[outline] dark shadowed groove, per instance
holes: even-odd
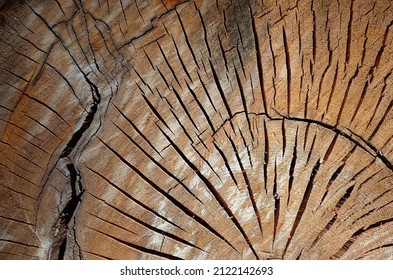
[[[162,157],[155,147],[152,144],[149,140],[127,116],[114,104],[112,104],[118,111],[122,116],[133,128],[142,138],[156,153],[158,155],[162,158]]]
[[[200,76],[199,71],[197,74],[205,94],[206,94],[207,97],[209,101],[215,112],[217,112],[217,110],[210,95],[210,94],[207,89],[205,84]]]
[[[200,158],[206,163],[213,172],[221,182],[223,182],[221,178],[218,173],[214,170],[214,168],[204,156],[193,146],[195,145],[192,145],[193,150],[197,153]],[[202,140],[201,142],[203,143]]]
[[[2,162],[4,163],[0,163],[0,166],[3,166],[8,169],[9,167],[6,163],[11,162],[13,166],[22,170],[22,171],[27,173],[31,175],[35,173],[35,170],[31,170],[24,165],[22,165],[18,163],[4,153],[0,151],[3,157],[7,159],[7,162],[5,161]],[[10,168],[13,169],[15,168]]]
[[[149,212],[156,216],[175,227],[183,231],[185,231],[185,230],[157,212],[151,208],[146,205],[142,203],[138,200],[125,191],[120,187],[116,185],[98,172],[94,170],[87,166],[85,166],[86,168],[101,178],[111,186],[120,192],[129,199],[136,204],[148,212]]]
[[[372,252],[377,251],[382,249],[386,249],[393,248],[393,244],[384,244],[386,245],[379,246],[376,248],[369,250],[362,254],[364,255],[374,253]],[[358,257],[357,260],[359,259]]]
[[[193,147],[194,142],[195,143],[191,136],[189,132],[184,126],[180,120],[178,116],[171,107],[171,110],[170,110],[173,116],[179,125],[186,136],[190,142]],[[162,153],[163,149],[161,152]]]
[[[269,140],[267,130],[266,119],[264,119],[264,143],[263,162],[263,167],[264,179],[264,183],[265,193],[267,193],[267,168],[269,161]]]
[[[42,101],[36,98],[26,94],[25,92],[24,95],[25,96],[31,99],[37,103],[41,105],[56,115],[66,124],[68,125],[66,126],[70,126],[68,122],[56,111],[52,108]]]
[[[302,201],[297,212],[296,218],[295,219],[287,242],[285,248],[283,255],[285,256],[286,253],[290,243],[295,233],[300,221],[303,216],[304,213],[307,206],[308,201],[310,197],[312,189],[313,189],[315,177],[319,169],[321,164],[321,160],[319,159],[314,166],[311,172],[309,181],[305,190],[304,195],[302,199]]]
[[[358,221],[364,218],[365,217],[369,216],[377,211],[382,209],[391,204],[393,204],[393,201],[387,201],[389,202],[385,203],[384,204],[373,209],[372,210],[365,213],[361,216],[357,218],[352,223],[352,225],[356,223]],[[372,199],[366,206],[370,205],[374,203],[378,203],[379,202],[375,202],[379,199],[384,195],[385,195],[393,190],[388,190],[386,191],[378,196],[378,197]],[[366,226],[365,228],[367,228]]]
[[[284,48],[286,64],[287,79],[286,84],[287,82],[287,113],[288,117],[290,115],[291,97],[291,67],[290,60],[289,49],[288,45],[286,32],[284,26],[282,28],[282,32]]]
[[[203,30],[204,34],[204,38],[205,44],[207,48],[209,55],[209,57],[212,57],[212,54],[208,41],[207,29],[205,24],[203,18],[202,14],[195,3],[196,2],[191,2],[193,3],[196,10],[198,14]]]
[[[308,136],[309,131],[310,123],[307,123],[305,131],[305,132],[303,147],[304,152],[306,149],[306,147]]]
[[[387,85],[387,81],[392,73],[393,73],[393,71],[390,71],[384,78],[384,85],[382,89],[381,88],[381,93],[378,99],[378,101],[373,109],[369,110],[373,112],[372,116],[371,116],[366,128],[367,129],[371,124],[378,110],[379,106],[380,105],[383,98],[384,96],[385,98],[385,92]]]
[[[136,69],[132,66],[131,66],[134,71],[137,75],[139,79],[143,84],[145,86],[149,89],[150,92],[154,94],[150,86],[143,78]],[[159,73],[167,87],[168,88],[170,88],[169,84],[164,75],[163,75],[157,65],[156,69]],[[135,80],[135,83],[140,91],[144,94],[146,94],[145,92]]]
[[[124,8],[123,2],[124,1],[120,0],[120,3],[122,12],[126,25],[128,25],[128,23],[126,15]],[[137,2],[136,0],[135,2]]]
[[[155,66],[154,66],[152,61],[148,54],[146,52],[144,48],[143,51],[148,61],[150,66],[151,66],[152,70],[156,69],[155,68]],[[173,38],[172,39],[173,41]]]
[[[243,177],[244,180],[246,184],[246,188],[251,201],[254,212],[257,219],[258,225],[263,238],[263,236],[262,224],[259,212],[255,199],[251,184],[246,171],[244,168],[243,164],[240,157],[236,146],[234,142],[227,133],[225,130],[226,135],[230,142],[235,155],[240,167]]]
[[[350,60],[350,50],[352,34],[352,30],[353,12],[353,4],[354,0],[351,1],[350,10],[350,16],[347,29],[347,34],[346,51],[346,65],[348,65]]]
[[[106,202],[106,201],[99,198],[92,194],[90,194],[94,197],[98,200],[99,200],[112,209],[131,220],[147,229],[152,231],[153,232],[169,238],[180,243],[202,251],[206,253],[206,251],[199,247],[193,244],[188,241],[181,238],[171,233],[165,231],[159,228],[157,228],[147,223],[142,220],[137,218],[122,210]],[[130,232],[129,230],[122,227],[119,228],[121,228],[126,231]],[[102,220],[108,223],[110,223],[106,220]],[[118,227],[119,227],[117,224],[112,224],[114,225]],[[100,219],[100,218],[94,215],[92,216],[94,216]],[[136,235],[138,233],[132,232]]]
[[[389,193],[390,194],[386,197],[390,197],[391,193],[393,193],[393,189],[389,189],[380,194],[371,201],[372,202],[367,203],[367,205],[371,205],[375,201],[379,200],[384,196]],[[390,204],[393,203],[393,201],[388,201],[388,202],[381,206],[379,206],[373,210],[373,212],[380,209],[385,207]],[[389,175],[391,176],[387,176],[382,179],[378,181],[378,183],[385,179],[393,177],[393,175]],[[362,218],[364,216],[363,214]]]
[[[326,196],[330,188],[333,183],[341,173],[346,164],[347,161],[350,156],[352,155],[356,148],[356,145],[354,145],[354,146],[347,154],[343,159],[341,162],[341,164],[335,171],[332,175],[327,184],[326,189],[325,187],[325,192],[321,200],[321,204],[323,203]]]
[[[209,60],[210,65],[211,69],[214,79],[216,86],[220,94],[222,100],[227,111],[229,117],[232,121],[233,116],[232,112],[229,105],[222,87],[215,69],[214,68],[211,61]],[[233,128],[233,124],[231,120],[230,122],[233,130],[234,131],[236,130]]]
[[[383,168],[382,168],[378,170],[371,175],[371,176],[369,175],[366,180],[365,180],[361,183],[359,185],[358,191],[360,191],[362,189],[363,185],[364,185],[370,181],[372,181],[377,174],[384,170]]]
[[[308,114],[309,98],[309,87],[307,87],[306,95],[304,105],[304,119],[307,119],[308,118]]]
[[[86,61],[86,63],[92,72],[94,72],[94,70],[91,65],[91,63],[88,58],[86,53],[84,50],[80,41],[80,36],[78,36],[79,32],[80,32],[79,30],[80,26],[78,26],[78,32],[75,28],[73,24],[70,24],[70,29],[73,31],[74,37],[75,38],[74,41],[78,45],[79,49],[83,56]],[[71,55],[71,51],[69,49],[69,47],[67,47],[67,52],[68,50]],[[79,65],[78,67],[80,69],[81,69]],[[76,64],[76,59],[75,62]],[[87,73],[86,76],[88,75]],[[84,35],[85,37],[85,34]]]
[[[177,76],[178,76],[171,65],[165,53],[161,47],[161,46],[157,40],[156,44],[157,44],[161,54],[164,59],[164,60],[172,74],[172,75],[176,81],[176,82],[179,86],[181,89],[181,86]]]
[[[37,201],[37,198],[30,196],[22,192],[16,190],[4,185],[1,182],[0,185],[1,186],[9,190],[14,193],[19,194],[17,195],[21,195],[25,197],[34,201]]]
[[[100,254],[94,253],[90,251],[84,250],[82,250],[83,253],[87,253],[98,257],[101,258],[105,259],[106,260],[114,260],[114,259],[104,256]]]
[[[168,125],[156,109],[151,103],[148,99],[144,94],[141,94],[146,103],[154,114],[158,119],[158,120],[162,122],[169,131],[173,134],[174,134],[170,127]]]
[[[34,226],[32,227],[36,226],[36,224],[27,222],[25,221],[19,220],[14,218],[8,217],[1,215],[0,214],[0,218],[3,219],[4,219],[11,222],[19,223],[23,225],[30,226]]]
[[[367,23],[364,34],[363,49],[361,60],[361,64],[359,65],[364,65],[364,60],[366,55],[368,38],[367,35],[369,26],[369,22],[367,22]],[[376,3],[375,1],[374,5]]]
[[[86,228],[101,234],[117,242],[135,250],[141,253],[152,255],[157,257],[161,257],[166,259],[175,260],[182,260],[181,258],[165,253],[158,251],[146,248],[120,239],[116,237],[93,228],[86,226]]]
[[[251,134],[252,141],[254,141],[254,136],[252,131],[251,124],[249,117],[247,105],[246,99],[243,86],[241,81],[237,70],[235,66],[234,65],[236,80],[237,78],[237,83],[240,91],[241,101],[242,99],[242,104],[244,109],[245,115],[247,122],[249,130],[250,136]]]
[[[35,255],[28,254],[22,253],[15,253],[4,252],[0,252],[0,258],[1,260],[8,259],[8,257],[4,258],[3,257],[4,255],[9,256],[13,256],[11,257],[17,256],[19,260],[21,256],[24,259],[26,259],[27,256],[29,260],[32,258],[34,258],[31,260],[38,260],[40,259],[39,256]]]
[[[335,222],[337,218],[337,213],[335,213],[330,221],[326,224],[325,228],[321,231],[315,239],[310,247],[311,248],[313,248],[325,233],[329,231],[331,227]]]
[[[78,100],[81,105],[81,107],[83,107],[81,103],[80,99],[76,93],[75,89],[74,88],[68,79],[56,68],[47,62],[45,62],[46,64],[47,65],[51,67],[67,84],[68,86],[71,90],[73,94]],[[85,108],[84,109],[85,111]]]
[[[167,88],[169,89],[173,88],[169,85],[169,83],[165,76],[161,71],[159,67],[157,65],[156,69],[158,72],[160,76],[164,82]]]
[[[274,246],[274,244],[277,233],[278,223],[280,215],[280,197],[277,192],[277,165],[276,160],[275,158],[274,169],[274,178],[273,189],[274,209],[274,223],[273,236],[273,240],[272,242]]]
[[[269,48],[271,55],[273,67],[273,72],[274,74],[272,78],[274,82],[275,80],[277,76],[277,71],[276,60],[276,56],[274,52],[272,41],[272,37],[270,33],[270,24],[267,24],[266,29],[267,29],[269,44]],[[274,84],[276,83],[272,83]]]
[[[251,104],[252,105],[254,105],[256,100],[255,99],[255,90],[256,88],[254,86],[252,74],[250,73],[248,78],[250,82],[251,91],[253,100]],[[246,79],[247,81],[247,78]]]
[[[93,103],[90,106],[90,108],[80,128],[75,132],[74,133],[64,149],[63,150],[59,158],[63,158],[68,156],[73,150],[82,137],[83,135],[91,125],[93,121],[99,105],[101,101],[101,96],[99,92],[98,88],[95,84],[91,82],[89,78],[86,75],[85,79],[88,83],[90,87],[92,94]]]
[[[264,112],[267,113],[267,109],[266,94],[265,86],[263,80],[263,74],[262,61],[260,49],[260,45],[255,24],[255,20],[256,19],[252,18],[252,29],[254,38],[254,42],[255,46],[257,59],[256,64],[257,64],[258,74],[261,91],[261,96],[262,96]]]
[[[282,156],[283,158],[286,150],[286,136],[285,123],[285,119],[282,120],[282,125],[281,130],[282,134],[283,146]]]
[[[195,172],[200,179],[205,185],[216,200],[223,209],[227,214],[236,227],[240,232],[246,241],[254,255],[256,259],[260,259],[259,258],[249,239],[244,230],[230,208],[221,195],[212,184],[200,171],[183,153],[171,139],[165,133],[159,126],[158,127],[167,139],[171,145],[181,157],[186,164]]]
[[[222,56],[224,60],[225,66],[227,73],[229,72],[228,63],[227,58],[225,53],[226,53],[223,47],[221,39],[219,35],[217,35],[219,42],[220,49]]]
[[[381,43],[381,47],[376,57],[374,65],[370,68],[369,75],[370,79],[370,83],[372,83],[374,76],[375,70],[378,69],[382,56],[383,53],[387,44],[386,43],[386,42],[389,32],[390,27],[393,25],[393,19],[386,28],[382,44]]]
[[[316,109],[317,111],[319,110],[321,91],[322,85],[326,76],[327,72],[328,71],[330,67],[332,62],[333,52],[331,49],[330,44],[330,33],[329,31],[327,36],[328,45],[328,49],[329,53],[328,58],[328,64],[325,68],[323,72],[319,83],[317,93],[318,91],[317,104]]]
[[[329,96],[327,104],[325,110],[325,114],[329,110],[331,102],[332,102],[333,96],[335,92],[337,82],[338,72],[338,67],[339,63],[338,59],[336,65],[334,72],[335,73],[334,76],[332,84],[332,86],[329,92]]]
[[[229,173],[237,188],[240,189],[239,186],[239,185],[229,164],[229,162],[225,154],[219,147],[216,142],[213,142],[213,144],[215,148],[219,153],[222,158],[225,165]]]
[[[71,196],[63,209],[59,214],[54,228],[53,229],[53,240],[50,248],[49,255],[49,259],[54,259],[63,260],[67,249],[68,226],[72,218],[74,217],[78,207],[82,201],[82,197],[85,191],[82,185],[80,175],[74,164],[72,162],[65,165],[69,173],[71,193]]]
[[[245,46],[244,44],[243,39],[243,38],[239,24],[237,20],[236,21],[237,31],[238,31],[240,42],[242,46],[243,50]],[[241,60],[241,57],[240,58]]]
[[[139,39],[140,39],[146,36],[148,33],[153,31],[155,27],[153,26],[149,26],[149,27],[143,30],[138,34],[130,39],[119,46],[117,48],[118,52],[119,51],[125,47],[131,44],[132,44]]]
[[[352,85],[353,81],[358,74],[359,72],[359,66],[357,66],[356,70],[352,77],[351,77],[349,81],[346,89],[344,94],[344,98],[343,98],[339,112],[337,117],[336,126],[340,124],[341,124],[341,120],[342,114],[344,111],[344,106],[346,105],[348,96]]]
[[[338,212],[344,204],[347,201],[351,194],[354,189],[355,185],[352,185],[347,189],[343,195],[337,202],[334,208],[335,213],[339,213]]]
[[[247,150],[247,152],[251,169],[253,169],[253,164],[252,157],[250,152],[249,145],[247,145],[246,140],[239,126],[238,125],[238,130],[242,139],[243,144],[244,146]]]
[[[340,165],[332,175],[325,189],[325,192],[321,200],[321,203],[322,205],[326,196],[329,191],[330,187],[342,171],[345,165],[345,161],[344,163]]]
[[[379,130],[382,125],[386,119],[386,115],[387,117],[388,113],[390,113],[393,106],[393,99],[388,106],[388,107],[385,112],[383,116],[380,120],[375,128],[371,134],[368,139],[368,141],[371,141],[376,134]],[[389,165],[392,166],[392,165],[393,164]],[[391,169],[392,171],[392,168]]]
[[[181,26],[182,31],[185,38],[185,41],[191,54],[193,58],[194,62],[198,69],[200,69],[200,66],[197,61],[196,58],[193,48],[192,48],[188,37],[182,20],[180,16],[180,15],[176,9],[175,11],[177,16],[179,20],[179,22]]]
[[[0,70],[2,70],[7,73],[12,75],[13,76],[17,77],[18,79],[22,80],[28,84],[29,84],[30,81],[19,75],[5,68],[0,67]]]
[[[172,173],[169,171],[161,164],[156,160],[147,152],[134,140],[126,133],[116,124],[112,122],[123,134],[123,135],[127,137],[127,139],[133,143],[143,154],[161,170],[167,175],[171,178],[173,179],[180,185],[191,195],[201,203],[203,204],[203,203],[187,186],[179,179]]]
[[[365,95],[366,95],[369,84],[369,80],[367,80],[364,85],[360,98],[354,112],[350,121],[350,124],[352,124],[352,123],[356,117],[358,113],[359,109],[361,106],[363,102]]]
[[[5,168],[9,171],[8,172],[12,173],[13,174],[19,178],[38,188],[38,187],[37,183],[35,183],[26,178],[21,175],[18,174],[10,169],[8,166],[1,164]],[[37,199],[32,197],[30,198],[33,198],[35,200]]]
[[[347,189],[344,194],[336,204],[335,209],[338,211],[344,204],[348,199],[352,192],[355,186],[356,185],[353,185]]]
[[[2,242],[6,242],[18,245],[29,247],[36,248],[41,248],[38,246],[29,244],[14,240],[4,239],[5,238],[0,238],[1,243]]]
[[[367,230],[368,231],[369,231],[376,228],[381,227],[386,224],[389,223],[393,222],[393,218],[386,218],[388,219],[381,220],[374,223],[370,225],[366,226],[363,228],[362,228],[360,233],[362,233]]]
[[[205,118],[213,133],[214,133],[215,129],[210,117],[209,116],[198,98],[196,94],[191,88],[187,82],[186,84],[189,91],[193,97],[194,99],[197,103]]]
[[[331,154],[336,142],[339,135],[340,134],[336,134],[333,139],[326,152],[323,158],[323,162],[325,163],[328,159],[330,155]]]
[[[6,120],[0,119],[0,121],[7,123],[7,127],[9,125],[11,125],[19,129],[33,138],[37,140],[42,143],[43,141],[43,140],[39,138],[35,135],[31,133],[23,127],[17,124],[10,121],[11,120]],[[31,143],[33,145],[33,144],[31,142],[24,138],[22,136],[15,133],[13,134],[23,139],[27,142]],[[47,153],[49,156],[49,153],[47,151],[43,150],[43,152]],[[42,149],[41,147],[38,147],[35,145],[34,146],[36,146],[37,148]],[[4,143],[6,142],[1,142]]]
[[[184,112],[185,113],[192,124],[193,126],[198,132],[199,133],[201,132],[195,122],[193,117],[191,116],[189,111],[180,96],[180,95],[174,87],[173,90],[174,95],[175,93],[176,98],[178,101]]]
[[[291,192],[293,183],[295,167],[296,167],[297,155],[297,150],[298,132],[298,126],[297,128],[295,138],[295,142],[294,144],[292,157],[289,170],[289,175],[288,188],[288,192],[287,205],[289,205],[290,197]]]
[[[130,234],[134,235],[139,236],[139,234],[122,226],[110,221],[106,219],[104,219],[90,212],[85,210],[85,214],[86,213],[99,220],[105,223],[113,226],[117,229],[123,230]],[[96,199],[103,202],[106,206],[107,205],[116,211],[118,209],[116,209],[110,205],[107,204],[104,200],[99,198],[91,193],[88,193],[87,191],[87,193]]]
[[[316,57],[317,43],[316,28],[317,30],[316,23],[316,17],[314,7],[314,1],[311,2],[312,17],[313,21],[312,28],[312,60],[311,69],[311,73],[315,73],[313,71],[313,67],[316,62]]]
[[[87,36],[85,36],[87,39],[89,50],[90,48],[91,56],[93,57],[94,63],[98,72],[102,74],[105,77],[104,73],[101,70],[96,59],[95,52],[92,46],[92,42],[90,37],[91,37],[90,33],[89,29],[90,30],[87,19],[86,13],[82,3],[80,1],[83,14],[83,18],[85,25],[85,30],[87,34]]]
[[[213,233],[213,234],[226,243],[234,250],[239,253],[232,244],[228,241],[218,232],[213,228],[205,221],[190,209],[176,199],[168,193],[163,190],[148,178],[140,171],[134,166],[126,160],[112,148],[106,143],[101,139],[97,137],[105,146],[125,164],[132,170],[144,181],[155,190],[169,200],[173,204],[180,209],[188,216],[193,220],[194,220]],[[173,143],[168,136],[164,133],[162,129],[158,126],[161,131],[170,142]],[[179,151],[184,156],[181,152],[177,146],[172,146]],[[189,162],[187,158],[182,158],[187,160],[186,163]],[[197,168],[194,166],[195,170]]]
[[[7,143],[0,140],[0,144],[2,144],[7,146],[11,149],[14,150],[14,155],[20,157],[26,161],[32,164],[42,170],[44,170],[44,168],[43,168],[34,162],[30,159],[25,156],[18,153],[19,151],[14,148],[14,147]]]
[[[187,76],[190,81],[192,82],[192,79],[189,72],[188,71],[182,58],[181,57],[178,47],[175,40],[174,40],[173,36],[171,36],[173,43],[174,44],[177,56],[181,64],[183,70]]]
[[[357,140],[352,137],[353,132],[351,130],[349,135],[335,126],[324,123],[320,121],[295,117],[287,117],[281,115],[282,118],[270,118],[270,120],[281,120],[284,118],[289,120],[298,121],[302,123],[312,123],[320,126],[330,130],[342,136],[359,147],[367,153],[376,158],[380,159],[389,170],[393,171],[393,163],[388,159],[374,146],[369,142],[370,139],[367,141],[360,137],[358,138],[362,140],[362,142]],[[393,105],[393,100],[389,106],[388,111]],[[371,153],[372,150],[375,154]]]
[[[239,45],[237,43],[236,48],[237,54],[239,59],[243,74],[246,79],[246,71],[244,65],[243,59],[241,53],[239,49]],[[237,67],[235,67],[234,68],[237,72]]]
[[[344,244],[337,252],[330,257],[330,259],[336,260],[334,259],[340,259],[340,258],[344,253],[348,251],[348,250],[356,239],[357,239],[362,232],[362,230],[360,229],[354,233]]]
[[[28,139],[27,139],[21,135],[16,133],[13,131],[11,131],[10,134],[12,134],[21,139],[30,145],[31,145],[39,150],[39,151],[44,153],[48,155],[49,156],[51,156],[44,148],[34,143]],[[7,125],[10,124],[13,126],[20,128],[16,125],[7,121],[3,121],[7,123]],[[42,143],[44,141],[36,137],[33,137],[38,140]],[[25,130],[21,128],[24,133],[30,134]],[[15,146],[17,146],[21,148],[23,148],[23,147],[15,143]],[[0,121],[2,121],[1,119]],[[3,143],[5,143],[4,141]]]

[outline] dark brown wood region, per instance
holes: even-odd
[[[390,0],[319,0],[209,1],[45,0],[2,1],[0,8],[0,259],[393,259],[393,6]]]

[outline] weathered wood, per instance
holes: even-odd
[[[392,61],[393,9],[390,1],[313,1],[309,0],[289,1],[135,1],[117,0],[77,1],[73,0],[27,1],[0,1],[0,92],[0,153],[0,259],[364,259],[391,259],[393,252],[393,114]]]

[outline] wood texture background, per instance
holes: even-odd
[[[393,259],[393,78],[393,9],[391,1],[336,0],[192,1],[61,0],[51,1],[0,1],[0,259]]]

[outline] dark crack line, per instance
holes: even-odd
[[[285,116],[281,114],[273,109],[280,117],[272,117],[268,114],[264,113],[260,113],[250,112],[247,114],[258,116],[265,116],[268,120],[273,121],[281,121],[284,119],[306,123],[314,124],[322,127],[332,131],[338,134],[351,142],[372,156],[380,159],[389,170],[393,171],[393,163],[380,152],[382,151],[379,150],[369,142],[349,129],[350,128],[346,128],[349,132],[349,134],[339,129],[337,126],[328,124],[317,120],[307,119],[289,116]],[[225,119],[223,123],[216,129],[215,134],[228,122],[232,123],[234,117],[238,116],[237,115],[245,113],[244,111],[240,111],[233,114],[231,118]],[[352,136],[356,136],[359,140],[356,139]]]
[[[86,81],[89,83],[92,93],[93,102],[90,107],[90,109],[83,123],[79,129],[74,133],[64,149],[63,150],[60,156],[60,158],[64,158],[70,155],[70,154],[82,137],[85,132],[91,125],[93,121],[98,108],[98,106],[101,100],[101,97],[98,89],[96,85],[90,81],[90,80],[86,75],[85,77]]]
[[[58,220],[54,229],[54,233],[55,237],[50,252],[50,259],[54,259],[63,260],[65,256],[67,245],[67,240],[68,226],[71,221],[74,216],[75,218],[76,211],[81,202],[81,198],[84,193],[84,189],[82,185],[80,176],[79,172],[75,167],[74,163],[68,163],[66,166],[69,172],[71,192],[71,197],[61,212],[59,216]]]

